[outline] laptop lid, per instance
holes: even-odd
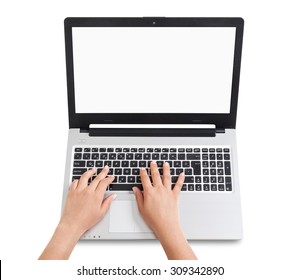
[[[243,19],[239,18],[65,18],[65,30],[69,123],[69,127],[87,130],[90,124],[214,124],[217,129],[235,128],[236,121],[243,29]]]

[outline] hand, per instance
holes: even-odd
[[[116,195],[111,195],[104,199],[104,194],[108,185],[114,180],[114,176],[108,177],[107,176],[110,167],[105,166],[100,174],[99,173],[93,181],[88,186],[88,181],[95,172],[95,170],[90,170],[84,173],[79,180],[74,180],[70,187],[62,217],[60,223],[68,225],[70,227],[81,235],[90,228],[102,219],[108,210],[112,202]]]
[[[140,171],[141,181],[143,186],[144,194],[136,187],[133,189],[136,195],[139,211],[146,222],[156,234],[158,238],[170,230],[172,231],[176,229],[180,228],[178,203],[179,195],[181,189],[184,181],[184,173],[181,173],[173,189],[172,188],[169,163],[165,162],[163,165],[163,173],[162,180],[158,170],[156,162],[151,162],[150,169],[151,169],[152,183],[145,169],[143,167]]]
[[[151,162],[151,166],[152,184],[147,173],[144,168],[140,170],[140,174],[144,192],[142,193],[140,189],[136,187],[133,188],[136,197],[139,210],[146,223],[151,227],[160,241],[168,258],[174,260],[186,260],[197,259],[192,249],[185,238],[179,222],[179,212],[178,201],[180,192],[185,178],[184,173],[180,174],[174,187],[172,188],[169,163],[165,162],[163,166],[163,175],[161,179],[156,162]]]
[[[104,199],[104,194],[107,187],[114,179],[114,177],[106,177],[110,168],[106,165],[100,174],[88,185],[88,181],[95,172],[95,170],[90,170],[84,173],[79,180],[74,180],[70,187],[61,219],[51,239],[39,259],[57,259],[68,259],[79,238],[83,235],[82,234],[102,219],[109,208],[113,200],[117,196],[114,194],[109,196]]]

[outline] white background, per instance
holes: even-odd
[[[218,279],[298,279],[298,225],[299,203],[298,165],[299,154],[298,141],[298,115],[299,25],[296,1],[200,1],[139,1],[29,1],[3,1],[0,10],[0,78],[1,159],[0,163],[1,179],[0,213],[1,217],[0,257],[2,261],[3,279],[55,279],[75,279],[75,268],[80,265],[109,265],[139,264],[143,266],[169,266],[159,242],[94,242],[78,244],[73,253],[70,262],[34,262],[48,241],[59,219],[66,149],[68,122],[65,71],[63,19],[67,16],[240,16],[245,19],[245,27],[237,126],[240,178],[244,225],[244,239],[239,242],[191,242],[192,247],[199,258],[197,265],[225,266],[225,276]]]
[[[137,28],[110,28],[81,27],[72,29],[73,41],[76,112],[81,113],[229,113],[230,109],[232,76],[235,40],[235,28],[159,28],[155,27]],[[108,95],[113,101],[111,105],[103,104],[103,100]]]

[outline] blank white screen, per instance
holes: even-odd
[[[171,27],[159,28],[95,27],[79,27],[72,29],[73,40],[75,102],[76,113],[230,113],[230,107],[235,37],[235,27],[207,27],[177,28]]]

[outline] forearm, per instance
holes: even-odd
[[[158,237],[165,252],[169,260],[196,260],[197,258],[194,253],[192,249],[184,236],[183,232],[179,226],[175,228],[158,233],[157,236]]]
[[[39,258],[39,260],[66,260],[68,259],[76,244],[82,234],[79,230],[75,229],[73,229],[69,226],[63,223],[59,223],[52,237],[47,246]]]

